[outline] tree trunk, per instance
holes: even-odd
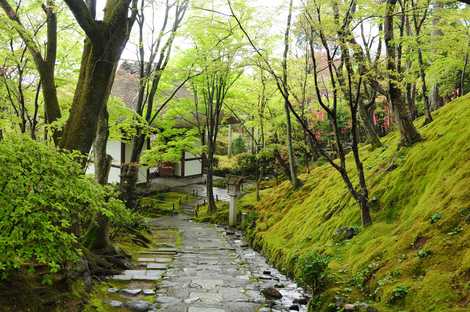
[[[108,123],[108,114],[106,106],[103,107],[100,113],[97,129],[96,138],[94,144],[94,156],[95,178],[98,183],[102,185],[107,184],[112,161],[112,157],[106,153],[108,136],[109,136]],[[109,250],[113,250],[112,244],[109,237],[109,220],[105,215],[98,213],[95,218],[95,222],[92,223],[89,228],[86,237],[87,246],[90,250],[95,251],[105,252]]]
[[[459,88],[459,96],[463,96],[464,95],[465,77],[469,60],[469,55],[468,51],[465,55],[464,61],[464,65],[461,74]]]
[[[293,147],[292,130],[292,125],[291,121],[289,108],[287,104],[284,105],[285,109],[286,118],[287,134],[287,144],[288,152],[289,170],[289,174],[291,182],[293,187],[296,188],[299,186],[299,181],[297,177],[297,176],[294,151]]]
[[[387,63],[387,68],[389,76],[388,81],[389,97],[394,115],[400,132],[400,145],[409,146],[421,140],[421,137],[414,125],[409,111],[403,100],[402,92],[397,80],[400,78],[397,68],[396,51],[395,52],[396,46],[394,40],[394,27],[393,23],[394,11],[397,0],[387,0],[386,13],[384,19],[384,39],[386,47]]]
[[[359,104],[359,114],[363,128],[366,134],[366,137],[367,143],[372,144],[370,145],[374,148],[381,147],[382,145],[371,118],[371,113],[368,111],[366,103],[365,104],[362,100]]]
[[[7,15],[9,19],[13,21],[15,29],[25,44],[32,57],[41,79],[43,99],[44,99],[46,123],[50,124],[60,119],[61,115],[57,94],[54,75],[56,59],[57,37],[57,19],[55,11],[56,10],[54,1],[47,1],[47,5],[43,5],[43,9],[47,16],[47,46],[46,57],[43,56],[33,37],[24,27],[15,11],[6,0],[1,0],[0,5]],[[56,131],[53,135],[54,140],[57,145],[59,136],[60,131]]]
[[[430,104],[431,110],[435,110],[443,105],[443,100],[440,94],[439,83],[435,82],[431,88],[431,95]],[[443,30],[439,27],[440,21],[440,14],[434,14],[432,20],[432,25],[431,40],[438,43],[439,37],[444,36]],[[434,11],[438,12],[440,10],[444,8],[444,2],[439,0],[434,0],[433,3],[434,7]],[[432,51],[437,54],[439,51]]]
[[[127,41],[137,14],[136,1],[130,0],[108,0],[105,7],[103,21],[95,21],[95,5],[88,7],[83,1],[64,0],[80,26],[86,34],[79,76],[69,117],[66,123],[61,141],[60,147],[70,150],[77,150],[84,154],[88,153],[95,138],[99,113],[107,102],[112,86],[117,65]],[[129,18],[129,10],[132,1],[132,15]]]
[[[370,209],[368,199],[363,196],[360,196],[359,201],[358,199],[361,210],[361,217],[363,226],[368,226],[372,224],[372,219],[370,213]]]
[[[424,108],[425,120],[424,124],[427,124],[433,121],[431,111],[430,104],[426,82],[426,76],[425,72],[423,56],[422,50],[419,46],[418,48],[418,53],[419,71],[422,84],[422,91],[424,104]],[[419,40],[417,40],[419,45]]]
[[[209,214],[213,214],[217,211],[217,207],[214,199],[213,186],[213,167],[214,159],[215,145],[212,139],[209,137],[208,143],[207,162],[206,188],[206,193],[208,201],[208,212]]]
[[[416,102],[416,84],[414,83],[407,83],[406,86],[406,101],[409,111],[410,111],[411,119],[414,120],[416,119],[418,115],[415,100]]]
[[[432,88],[431,93],[431,108],[432,110],[436,110],[437,109],[443,105],[443,100],[440,94],[439,84],[437,83],[435,83]]]
[[[140,155],[141,155],[145,142],[145,135],[140,134],[135,137],[132,142],[132,151],[129,162],[122,164],[121,173],[120,189],[121,193],[121,197],[125,202],[127,207],[131,209],[137,209],[137,186],[139,170]]]
[[[292,185],[295,188],[299,187],[300,185],[297,175],[296,168],[296,163],[293,146],[292,130],[292,126],[288,102],[289,95],[288,84],[288,66],[287,62],[289,49],[289,43],[291,24],[292,18],[293,0],[290,0],[289,5],[289,9],[286,28],[284,36],[284,49],[282,65],[282,72],[283,92],[285,97],[284,104],[285,113],[286,117],[287,137],[288,156],[289,164],[289,174]]]
[[[99,113],[104,105],[106,105],[111,89],[117,64],[124,44],[126,40],[121,39],[121,45],[114,43],[106,42],[101,45],[96,44],[92,44],[90,40],[86,38],[83,54],[79,78],[76,89],[69,118],[65,126],[61,143],[61,147],[69,150],[78,150],[84,154],[88,153],[95,137]]]

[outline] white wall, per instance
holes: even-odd
[[[121,169],[120,170],[121,162],[121,142],[114,140],[109,140],[107,144],[107,154],[111,155],[112,159],[112,166],[109,173],[108,182],[111,183],[120,183],[120,179]],[[138,183],[147,183],[147,167],[141,165],[139,168]],[[94,164],[92,163],[93,159],[91,161],[88,165],[86,172],[86,174],[90,174],[94,175],[95,171]],[[130,160],[131,150],[131,144],[125,144],[126,152],[126,162]],[[144,150],[148,144],[145,143]]]
[[[202,161],[198,159],[196,160],[185,161],[185,176],[189,176],[198,175],[202,174]]]
[[[118,141],[109,140],[111,141],[108,141],[106,150],[107,154],[111,155],[112,159],[112,166],[108,178],[108,183],[120,183],[120,169],[113,166],[120,166],[121,154],[121,143]],[[93,159],[91,159],[87,167],[86,174],[95,175],[95,168],[93,163]]]

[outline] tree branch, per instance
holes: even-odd
[[[83,0],[64,0],[74,16],[76,20],[80,26],[91,40],[96,42],[99,38],[98,32],[97,25],[91,14],[89,9]],[[1,0],[4,1],[6,0]]]

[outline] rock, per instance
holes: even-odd
[[[300,309],[298,305],[292,305],[289,307],[289,311],[300,311]]]
[[[336,307],[341,307],[345,302],[345,298],[341,296],[337,296],[339,295],[335,296],[335,303]]]
[[[261,291],[265,298],[269,300],[274,300],[283,298],[282,297],[282,295],[276,288],[272,287],[268,287],[270,288],[266,288]]]
[[[152,289],[144,289],[143,291],[143,295],[147,296],[152,295],[156,294],[154,293],[156,292]]]
[[[345,240],[349,240],[351,239],[358,234],[358,230],[356,228],[352,227],[341,227],[337,229],[336,230],[333,238],[336,242],[340,242]]]
[[[286,285],[281,283],[278,283],[274,285],[274,287],[279,288],[286,288]]]
[[[142,289],[122,289],[121,292],[126,295],[132,296],[136,296],[142,292]]]
[[[156,302],[162,304],[176,304],[182,302],[180,301],[182,300],[175,297],[161,296],[156,298]]]
[[[193,297],[186,299],[183,301],[187,304],[192,304],[200,300],[200,298],[198,297]]]
[[[304,305],[308,304],[309,298],[307,297],[300,297],[302,298],[297,298],[293,300],[294,305],[295,304]]]
[[[345,304],[343,307],[344,311],[355,311],[356,307],[356,305],[354,304]]]
[[[265,275],[271,275],[271,271],[267,270],[264,270],[263,273]]]
[[[119,308],[123,306],[123,303],[119,301],[116,300],[112,300],[108,302],[109,305],[114,308]]]
[[[116,293],[120,290],[118,288],[108,288],[108,293]]]
[[[137,301],[133,301],[126,303],[126,307],[135,312],[147,312],[151,307],[150,303],[147,302],[142,300],[135,300]]]

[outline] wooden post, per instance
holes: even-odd
[[[236,197],[232,195],[230,196],[229,209],[229,225],[232,226],[236,226],[237,224],[237,214],[236,201]]]

